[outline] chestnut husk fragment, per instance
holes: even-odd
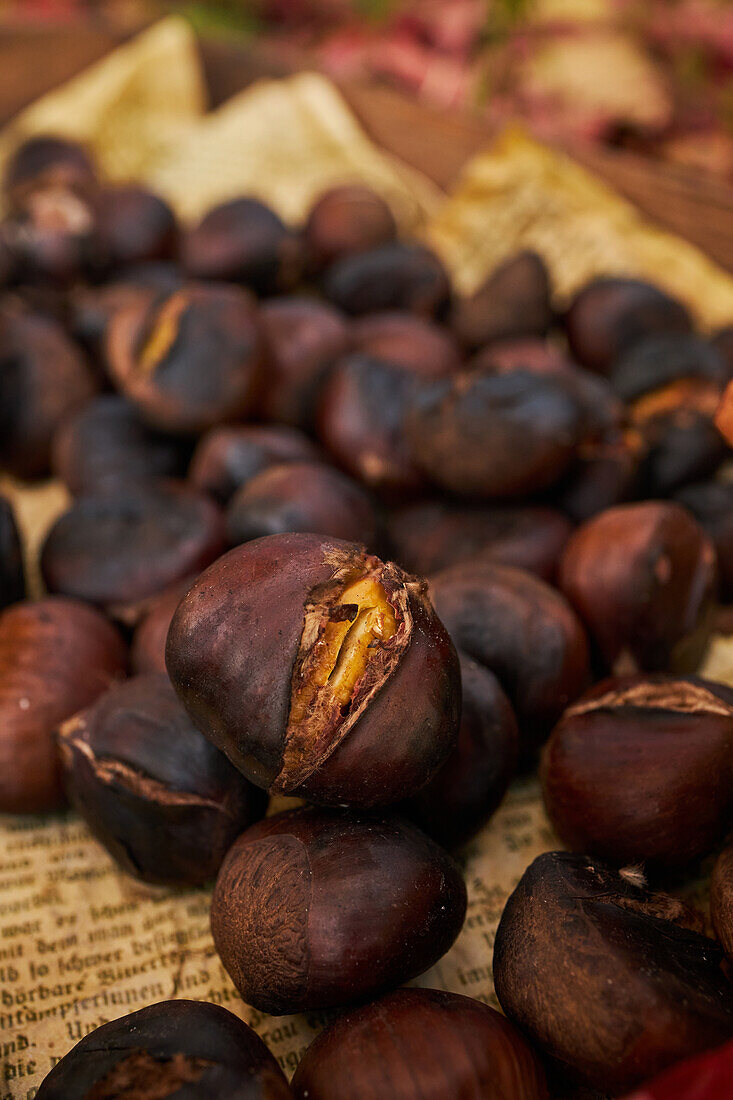
[[[451,326],[465,346],[470,349],[476,349],[492,342],[527,336],[542,336],[553,321],[549,275],[545,263],[536,252],[525,250],[503,261],[471,296],[457,299],[452,312]]]
[[[472,998],[433,989],[416,988],[399,990],[367,1006],[356,1008],[341,1016],[314,1040],[299,1064],[291,1085],[298,1100],[386,1100],[448,1100],[546,1100],[548,1095],[545,1074],[539,1060],[519,1031],[494,1009]]]
[[[714,866],[711,883],[711,917],[716,934],[722,945],[728,957],[729,961],[733,963],[733,845],[729,845],[719,856]]]
[[[657,871],[679,869],[710,852],[723,836],[733,813],[733,797],[728,776],[733,765],[733,693],[725,694],[716,684],[700,679],[658,675],[653,677],[631,676],[605,680],[581,697],[565,712],[544,748],[541,772],[544,802],[551,822],[565,844],[573,850],[585,852],[620,866],[638,862]]]
[[[129,624],[134,624],[143,609],[144,602],[180,580],[210,564],[225,548],[224,518],[218,506],[206,496],[182,483],[162,482],[121,486],[117,492],[80,497],[56,521],[48,533],[41,552],[41,571],[49,591],[79,598],[102,607]]]
[[[305,797],[314,802],[361,807],[390,804],[423,787],[445,760],[457,737],[460,705],[460,681],[457,654],[421,583],[351,543],[311,534],[281,534],[255,540],[230,551],[200,577],[181,603],[173,619],[167,643],[167,665],[173,684],[196,724],[252,782],[271,791]],[[348,701],[339,705],[325,686],[301,714],[296,702],[316,680],[327,627],[357,620],[360,605],[338,604],[342,592],[362,578],[380,585],[397,631],[378,646],[350,690]]]
[[[447,848],[459,846],[476,834],[491,817],[501,802],[517,768],[519,737],[517,722],[511,705],[493,673],[459,652],[462,686],[461,724],[456,744],[449,757],[431,781],[409,800],[402,804],[402,811],[431,837]]]
[[[213,880],[227,851],[238,835],[266,812],[267,795],[249,783],[193,725],[164,672],[135,677],[109,689],[88,708],[62,724],[58,737],[67,795],[95,835],[125,871],[147,882],[193,887]]]
[[[0,493],[0,610],[23,599],[26,591],[25,573],[23,559],[21,538],[13,509],[9,500]]]
[[[270,816],[246,831],[229,851],[219,873],[212,898],[211,919],[214,942],[222,962],[246,1003],[274,1015],[345,1005],[377,996],[424,972],[447,951],[460,931],[466,911],[466,891],[460,870],[447,853],[406,820],[308,808]]]
[[[233,495],[227,510],[227,528],[230,544],[234,545],[267,535],[299,531],[327,535],[375,548],[377,536],[376,514],[372,503],[364,489],[338,470],[319,462],[294,462],[270,467],[252,478]]]
[[[430,592],[435,608],[457,647],[496,675],[515,708],[520,730],[520,750],[525,762],[548,733],[566,706],[586,689],[590,676],[588,644],[582,624],[562,594],[532,574],[485,559],[473,559],[445,569],[430,577]]]
[[[79,1042],[49,1073],[36,1094],[38,1100],[113,1100],[126,1096],[140,1100],[159,1100],[164,1097],[185,1096],[189,1100],[292,1100],[293,1093],[271,1052],[251,1028],[223,1007],[211,1003],[178,999],[159,1002],[98,1027]]]
[[[695,672],[710,638],[717,581],[715,550],[708,537],[686,509],[672,502],[647,501],[609,508],[575,530],[562,555],[559,573],[560,587],[585,622],[605,664],[614,672],[653,671]]]
[[[320,453],[314,443],[303,433],[294,428],[276,424],[246,424],[242,425],[224,425],[213,428],[199,440],[190,463],[188,478],[198,489],[206,492],[222,504],[226,504],[237,490],[258,474],[271,466],[294,462],[312,462],[319,458]]]
[[[443,264],[433,252],[421,244],[394,241],[370,250],[345,257],[330,266],[324,280],[325,297],[349,315],[356,316],[387,310],[405,310],[427,318],[444,316],[448,308],[451,295],[450,278]]]
[[[646,890],[638,870],[618,872],[583,855],[551,851],[535,859],[508,900],[496,934],[493,969],[497,995],[504,1011],[540,1049],[573,1071],[587,1083],[617,1096],[682,1058],[700,1053],[733,1037],[733,987],[724,975],[721,947],[696,930],[700,919],[674,898]]]
[[[90,703],[115,680],[125,675],[126,650],[118,631],[98,612],[84,603],[57,597],[34,601],[24,601],[7,608],[0,617],[0,811],[14,813],[45,812],[58,808],[64,800],[55,734],[59,724]]]

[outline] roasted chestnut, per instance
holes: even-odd
[[[396,221],[387,202],[369,187],[358,183],[335,186],[321,195],[309,212],[303,231],[309,267],[316,272],[345,257],[372,249],[395,240],[397,235]]]
[[[0,312],[0,466],[20,478],[38,478],[48,473],[52,438],[57,428],[65,418],[93,397],[98,387],[80,351],[69,339],[60,325],[49,317],[29,312],[17,303],[7,303]]]
[[[0,494],[0,610],[23,599],[25,595],[25,575],[21,540],[13,509],[8,499]]]
[[[456,740],[460,705],[460,680],[457,655],[426,594],[424,585],[353,544],[311,534],[287,534],[258,539],[231,550],[200,577],[181,603],[173,619],[167,643],[167,668],[175,687],[198,727],[256,784],[272,791],[306,797],[314,802],[362,807],[391,804],[421,788],[441,766]]]
[[[497,995],[506,1014],[545,1052],[588,1083],[617,1096],[680,1059],[706,1050],[733,1037],[733,987],[723,974],[721,947],[698,931],[700,919],[674,898],[648,891],[638,870],[616,871],[585,856],[552,851],[536,858],[506,904],[495,938],[493,970]]]
[[[146,881],[175,885],[200,885],[214,878],[229,847],[243,830],[264,814],[268,796],[250,784],[196,728],[180,703],[165,673],[150,673],[114,686],[85,710],[63,723],[58,734],[66,794],[93,832],[124,870]]]
[[[57,726],[106,690],[114,679],[125,676],[126,649],[116,629],[97,611],[77,601],[51,598],[32,602],[21,602],[5,610],[0,617],[0,811],[14,813],[47,812],[63,803],[63,791],[55,737]]]
[[[278,814],[250,827],[233,845],[222,864],[213,893],[211,915],[214,942],[223,964],[246,1003],[275,1015],[353,1003],[378,995],[427,970],[448,950],[462,927],[466,908],[466,890],[459,868],[445,851],[405,820],[307,808]]]
[[[460,349],[455,339],[447,329],[431,320],[407,312],[387,311],[373,314],[353,320],[350,331],[352,348],[356,351],[370,357],[400,365],[412,370],[419,376],[440,377],[456,372],[461,364]]]
[[[637,1092],[627,1098],[627,1100],[723,1100],[730,1089],[730,1083],[733,1073],[733,1041],[702,1055],[683,1061],[646,1084]]]
[[[495,1010],[471,998],[435,989],[401,989],[369,1005],[353,1009],[335,1021],[311,1043],[299,1065],[291,1085],[298,1100],[386,1100],[448,1100],[544,1100],[548,1096],[545,1074],[538,1059],[519,1031]]]
[[[639,491],[640,467],[647,455],[647,443],[635,429],[611,429],[597,438],[586,438],[580,443],[575,461],[566,476],[553,492],[553,501],[576,523],[583,523],[609,508],[629,500]]]
[[[544,739],[566,706],[586,688],[589,678],[589,655],[585,632],[575,613],[561,594],[534,575],[487,559],[470,560],[445,569],[431,577],[430,592],[435,608],[457,647],[496,675],[516,710],[520,732],[520,748],[525,761],[540,741]]]
[[[446,847],[455,847],[470,839],[490,818],[502,800],[517,768],[519,735],[513,708],[493,674],[463,654],[459,654],[462,684],[462,713],[457,743],[445,763],[431,781],[402,806],[403,811],[429,835]]]
[[[268,347],[268,367],[258,408],[263,419],[309,428],[312,423],[319,389],[331,367],[350,347],[350,334],[344,317],[331,305],[311,298],[292,296],[272,299],[262,305],[261,316]]]
[[[188,449],[182,441],[153,431],[142,422],[133,405],[122,396],[104,393],[89,401],[63,422],[53,437],[51,463],[54,474],[63,481],[73,496],[91,495],[117,489],[124,484],[149,482],[162,478],[181,476],[185,472]]]
[[[572,354],[577,361],[592,370],[605,374],[617,360],[635,344],[647,337],[660,333],[687,334],[692,330],[692,321],[684,305],[658,288],[642,280],[611,276],[601,276],[593,279],[579,291],[569,306],[564,319],[565,329]]]
[[[658,395],[676,382],[695,380],[699,383],[706,382],[718,390],[722,389],[728,380],[729,374],[724,359],[709,342],[690,334],[662,333],[650,336],[634,344],[613,363],[609,376],[610,383],[617,395],[626,402],[634,402],[646,395]]]
[[[181,600],[196,579],[195,575],[185,578],[146,602],[145,608],[135,626],[130,649],[130,666],[133,673],[166,672],[165,653],[167,636],[173,616]]]
[[[198,443],[189,468],[189,478],[196,487],[208,493],[221,503],[227,503],[237,489],[246,484],[253,477],[271,466],[294,462],[298,463],[315,461],[320,457],[317,448],[304,433],[283,425],[224,425],[211,429]]]
[[[424,485],[424,479],[410,455],[405,439],[405,414],[427,379],[441,377],[443,363],[427,361],[419,368],[383,361],[356,353],[340,361],[332,371],[321,390],[316,421],[317,436],[339,465],[365,484],[385,494],[399,497],[416,491]]]
[[[583,433],[582,408],[562,378],[519,368],[506,372],[478,372],[431,384],[418,392],[406,418],[406,432],[409,450],[414,460],[433,483],[456,494],[484,498],[516,497],[539,491],[555,483],[569,467]]]
[[[402,567],[419,575],[426,575],[477,556],[485,557],[532,572],[549,581],[553,580],[561,552],[572,530],[570,522],[554,508],[527,505],[505,505],[473,507],[433,500],[416,503],[392,510],[387,522],[387,533],[393,555]]]
[[[560,587],[585,622],[607,666],[615,672],[650,671],[692,672],[696,669],[709,640],[717,580],[714,546],[690,513],[676,503],[650,501],[618,506],[604,511],[574,532],[563,551],[559,573]]]
[[[10,158],[5,169],[3,181],[3,190],[10,203],[16,205],[33,189],[49,186],[84,189],[96,186],[96,168],[87,150],[79,143],[54,135],[41,134],[28,139],[20,144]]]
[[[714,867],[711,884],[711,916],[716,933],[728,956],[733,963],[733,846],[729,846],[719,856]]]
[[[620,866],[639,862],[657,869],[678,869],[711,851],[724,834],[733,810],[733,796],[729,777],[733,761],[733,691],[704,680],[659,675],[654,677],[631,676],[603,681],[574,703],[564,714],[545,747],[542,764],[543,795],[550,820],[564,843],[574,850],[591,853]]]
[[[321,463],[311,462],[295,462],[267,468],[252,478],[233,495],[227,510],[227,527],[230,543],[234,545],[266,535],[300,531],[326,535],[374,547],[376,542],[376,518],[373,506],[366,492],[357,484],[341,472]]]
[[[553,312],[551,304],[549,275],[545,263],[535,251],[523,251],[501,263],[497,268],[471,296],[456,300],[451,319],[452,328],[466,347],[475,349],[492,342],[523,336],[543,335],[552,322]]]
[[[51,528],[42,549],[41,570],[49,591],[79,598],[106,608],[115,616],[131,624],[138,618],[144,602],[183,578],[204,568],[222,552],[225,542],[223,516],[215,503],[188,486],[171,482],[123,486],[117,492],[78,498]]]
[[[195,279],[219,279],[243,283],[259,295],[269,295],[289,291],[299,282],[303,270],[304,258],[301,240],[270,207],[255,199],[245,197],[231,200],[215,207],[207,213],[199,223],[184,236],[182,243],[182,262],[187,273]]]
[[[686,486],[675,494],[675,499],[692,513],[711,539],[716,550],[721,599],[727,602],[733,600],[733,484],[728,482],[717,482],[711,481]]]
[[[140,1100],[180,1096],[190,1100],[291,1100],[293,1095],[274,1057],[256,1033],[228,1010],[210,1003],[185,1000],[162,1001],[107,1023],[88,1034],[51,1070],[36,1094],[37,1100],[115,1100],[126,1096]]]
[[[245,290],[232,286],[189,284],[165,296],[152,291],[146,296],[136,295],[112,315],[107,328],[106,353],[109,372],[116,386],[135,404],[144,420],[153,428],[174,433],[197,434],[224,420],[245,416],[254,408],[263,369],[264,345],[254,301]]]
[[[96,228],[100,251],[105,264],[112,269],[150,261],[165,260],[174,255],[177,246],[178,228],[175,214],[166,201],[158,195],[139,185],[129,184],[103,188],[97,199],[96,208],[97,223]]]
[[[451,287],[447,271],[436,255],[422,244],[394,242],[363,252],[347,256],[331,265],[324,278],[324,291],[327,298],[349,315],[359,316],[385,310],[405,310],[424,317],[441,317],[446,313],[450,301]]]

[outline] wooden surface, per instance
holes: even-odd
[[[652,219],[692,241],[733,272],[733,185],[693,170],[652,161],[634,154],[593,147],[573,148],[568,151],[627,196]],[[469,157],[491,140],[491,133],[479,118],[438,111],[423,106],[389,88],[372,84],[347,84],[341,89],[365,128],[377,142],[429,176],[442,187],[451,187]],[[72,25],[57,27],[0,27],[0,125],[35,98],[108,53],[122,39],[102,27]],[[225,42],[207,42],[201,47],[212,107],[261,76],[285,75],[295,64],[263,53],[255,53]]]

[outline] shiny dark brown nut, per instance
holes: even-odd
[[[83,189],[93,187],[96,183],[96,170],[89,153],[78,143],[53,135],[39,135],[25,141],[15,150],[6,167],[3,180],[3,191],[11,204],[18,204],[29,191],[39,187],[53,186]]]
[[[66,418],[53,437],[51,465],[54,475],[62,480],[73,496],[90,495],[114,490],[125,484],[150,482],[161,478],[182,476],[186,468],[188,448],[181,440],[155,432],[142,422],[133,405],[120,395],[103,394],[87,402],[75,413]]]
[[[217,505],[207,497],[182,484],[160,482],[121,487],[116,492],[78,498],[51,528],[42,549],[41,568],[48,591],[76,597],[105,608],[113,615],[131,624],[140,616],[144,602],[183,578],[204,568],[222,552],[225,543],[223,517]]]
[[[248,782],[193,725],[164,672],[134,677],[104,693],[88,708],[62,724],[58,735],[66,794],[96,836],[125,871],[144,880],[171,885],[200,885],[214,879],[227,850],[240,833],[264,814],[268,796]]]
[[[105,264],[112,269],[148,261],[165,260],[174,255],[177,246],[178,228],[175,214],[166,201],[158,195],[139,185],[130,184],[107,187],[99,194],[96,205],[96,229],[100,252]]]
[[[195,580],[195,576],[189,576],[146,602],[145,608],[135,626],[130,648],[130,667],[133,674],[140,674],[166,671],[165,654],[167,636],[172,618],[179,604]]]
[[[714,475],[729,454],[729,450],[716,428],[709,412],[691,405],[681,405],[649,418],[638,428],[644,440],[645,450],[637,478],[637,491],[642,496],[656,498],[668,496],[691,482]]]
[[[721,599],[726,602],[733,600],[733,484],[726,482],[716,482],[710,481],[686,486],[675,494],[675,499],[692,513],[711,539],[715,548],[717,556]]]
[[[350,348],[350,334],[345,319],[340,312],[328,304],[311,298],[292,296],[272,299],[262,305],[261,316],[268,345],[268,367],[259,404],[259,412],[263,419],[304,427],[311,427],[319,389],[332,365]]]
[[[74,600],[50,598],[34,602],[21,602],[3,611],[0,621],[0,810],[14,813],[47,812],[63,803],[63,791],[55,737],[58,724],[89,704],[117,678],[124,676],[126,655],[122,639],[112,625],[95,610]]]
[[[21,540],[13,509],[7,498],[0,494],[0,610],[23,599],[25,595],[25,575]]]
[[[353,321],[350,332],[352,346],[355,351],[374,358],[404,366],[428,377],[439,377],[456,372],[462,363],[459,346],[449,330],[431,320],[407,312],[387,311],[371,314]]]
[[[599,513],[629,500],[638,492],[641,468],[647,453],[647,444],[638,431],[630,429],[611,429],[600,437],[584,439],[579,446],[575,461],[566,476],[553,494],[554,502],[576,523],[583,523]]]
[[[288,534],[255,540],[231,551],[201,576],[181,603],[173,619],[167,645],[167,668],[175,687],[199,728],[256,784],[276,792],[306,797],[314,802],[362,807],[390,804],[424,786],[445,760],[458,734],[460,683],[457,655],[420,582],[349,543],[310,534]]]
[[[700,919],[675,899],[646,889],[639,871],[616,871],[583,855],[551,851],[535,859],[506,904],[496,935],[493,966],[496,991],[504,1011],[543,1051],[577,1073],[580,1079],[616,1096],[677,1061],[715,1046],[733,1036],[733,987],[723,974],[721,947],[697,931]]]
[[[354,254],[366,251],[395,240],[397,233],[396,221],[386,201],[370,188],[360,184],[348,184],[334,187],[322,195],[310,210],[303,230],[309,265],[313,271],[319,271],[335,261]]]
[[[451,319],[452,328],[466,347],[475,349],[492,342],[523,336],[543,335],[552,322],[553,312],[551,304],[549,275],[543,259],[535,252],[523,251],[501,263],[472,296],[456,300]]]
[[[638,670],[694,672],[707,645],[712,624],[711,617],[717,583],[714,547],[690,513],[675,503],[643,502],[610,508],[581,526],[571,537],[562,555],[559,574],[560,586],[586,624],[607,666],[619,673]]]
[[[326,535],[374,547],[377,539],[375,510],[366,492],[356,483],[339,471],[321,463],[300,462],[272,466],[256,475],[234,494],[227,509],[227,527],[230,544],[234,545],[267,535],[298,531]]]
[[[301,277],[304,261],[302,244],[299,238],[271,208],[253,198],[238,198],[213,208],[182,240],[182,262],[187,274],[198,279],[219,279],[243,283],[260,296],[286,292],[294,287]]]
[[[106,360],[114,384],[135,404],[143,418],[155,429],[176,433],[197,434],[225,420],[246,416],[254,408],[264,367],[264,343],[254,301],[246,291],[230,286],[190,284],[167,295],[136,296],[110,318],[106,336]]]
[[[274,1057],[255,1032],[226,1009],[210,1003],[182,1000],[163,1001],[104,1024],[83,1038],[52,1070],[37,1091],[37,1100],[113,1100],[129,1097],[138,1100],[161,1100],[166,1097],[184,1096],[189,1100],[290,1100],[293,1095]]]
[[[407,570],[423,576],[477,556],[485,557],[532,572],[549,581],[554,578],[559,557],[572,529],[570,522],[555,508],[527,505],[499,505],[492,507],[469,507],[442,501],[423,501],[394,509],[387,519],[387,534],[393,557]]]
[[[733,846],[729,846],[719,856],[714,867],[711,884],[711,916],[716,933],[729,959],[733,962]]]
[[[442,364],[425,361],[419,369],[355,354],[344,359],[335,366],[321,389],[316,420],[318,438],[339,465],[363,483],[387,495],[399,496],[411,493],[424,486],[424,479],[410,455],[405,438],[405,416],[426,380],[442,376]]]
[[[447,853],[407,821],[309,808],[278,814],[250,827],[231,848],[219,872],[212,900],[211,919],[214,942],[224,966],[247,1004],[276,1015],[352,1003],[379,995],[428,969],[448,950],[462,927],[466,906],[466,892],[460,870]]]
[[[534,575],[487,559],[475,559],[445,569],[431,577],[430,590],[435,608],[457,647],[496,675],[515,708],[519,724],[522,754],[526,758],[539,741],[543,740],[566,706],[586,688],[589,678],[589,656],[585,632],[575,613],[561,594]]]
[[[639,280],[621,277],[597,277],[581,289],[570,304],[565,316],[565,329],[574,359],[590,369],[605,374],[619,357],[644,338],[660,333],[686,334],[691,331],[692,323],[687,310],[681,303],[653,285]]]
[[[519,734],[513,709],[494,674],[461,653],[462,704],[461,721],[457,742],[446,762],[430,782],[402,806],[402,810],[429,835],[446,847],[455,847],[470,839],[490,818],[502,800],[517,768]]]
[[[486,498],[502,498],[526,495],[550,487],[569,467],[583,432],[583,417],[580,405],[561,379],[520,368],[504,373],[483,371],[436,383],[418,394],[406,418],[406,435],[411,456],[433,483],[456,494]]]
[[[436,1100],[440,1097],[474,1100],[545,1100],[548,1095],[544,1070],[524,1038],[502,1015],[480,1002],[454,993],[418,988],[399,990],[370,1005],[352,1010],[333,1022],[307,1049],[291,1084],[298,1100],[384,1100],[387,1086],[391,1100]]]
[[[32,313],[15,304],[9,304],[0,313],[0,467],[22,478],[38,478],[49,471],[51,441],[57,428],[65,418],[95,395],[97,384],[80,351],[71,341],[58,323],[48,317]]]
[[[450,279],[442,263],[433,252],[419,244],[396,242],[346,257],[330,266],[324,281],[324,290],[327,298],[348,314],[356,316],[387,310],[405,310],[427,318],[445,315],[451,296]]]
[[[208,493],[221,503],[228,503],[234,492],[258,474],[274,465],[318,461],[319,451],[307,436],[295,428],[274,424],[247,424],[243,425],[224,425],[213,428],[201,438],[194,452],[189,469],[189,479],[199,489]]]
[[[595,855],[617,865],[640,863],[665,870],[680,868],[711,851],[724,834],[733,809],[730,773],[733,763],[733,693],[701,679],[681,679],[662,675],[654,677],[634,676],[605,680],[575,702],[564,714],[545,747],[541,771],[544,801],[550,819],[563,842],[574,850]]]

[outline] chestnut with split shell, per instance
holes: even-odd
[[[255,783],[273,792],[305,797],[314,802],[361,807],[390,804],[423,787],[446,758],[457,736],[460,706],[460,679],[456,651],[427,597],[425,585],[353,544],[310,534],[283,534],[257,539],[232,550],[201,575],[181,603],[173,619],[167,642],[167,668],[175,687],[198,727]]]
[[[404,819],[310,808],[274,815],[249,828],[230,849],[219,873],[212,898],[211,919],[214,942],[223,964],[246,1003],[275,1015],[343,1005],[372,998],[427,970],[448,950],[461,929],[466,909],[466,890],[459,868],[445,851]]]
[[[493,968],[497,995],[504,1011],[540,1049],[585,1082],[615,1096],[630,1089],[683,1058],[703,1052],[733,1037],[733,987],[725,975],[721,946],[699,932],[703,920],[675,898],[646,890],[638,870],[616,871],[585,856],[552,851],[535,859],[506,904],[496,935]]]
[[[401,989],[372,1004],[349,1011],[330,1025],[308,1048],[291,1083],[298,1100],[386,1100],[474,1100],[546,1100],[548,1095],[544,1072],[538,1058],[518,1030],[495,1010],[471,998],[436,989]]]

